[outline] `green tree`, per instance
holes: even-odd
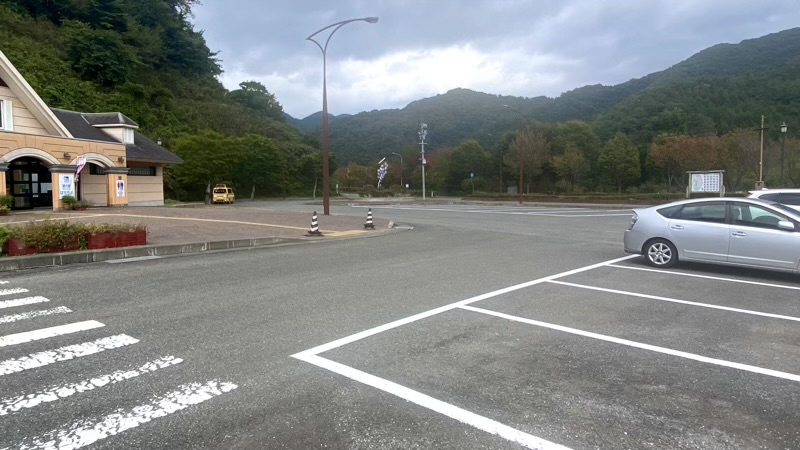
[[[563,180],[568,192],[572,192],[579,182],[581,178],[589,171],[590,167],[589,163],[584,156],[580,149],[573,147],[568,147],[563,155],[553,155],[551,164],[555,173]]]
[[[618,132],[606,144],[603,148],[598,160],[599,166],[603,172],[614,184],[620,194],[627,185],[641,176],[640,154],[638,149],[625,134]]]
[[[282,107],[273,94],[269,92],[263,84],[255,81],[246,81],[239,84],[240,89],[229,92],[226,97],[231,101],[257,112],[265,116],[281,122],[285,121],[285,115]]]
[[[522,156],[523,172],[523,185],[526,186],[525,191],[530,192],[530,183],[537,177],[542,174],[545,166],[550,161],[550,143],[543,132],[527,129],[517,134],[511,145],[511,150],[506,157],[506,164],[515,174],[519,173],[520,161],[520,155]]]

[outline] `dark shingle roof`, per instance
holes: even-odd
[[[116,119],[118,115],[129,121],[124,125],[138,126],[131,120],[119,113],[106,113],[90,114],[54,108],[50,109],[75,138],[106,142],[121,143],[100,129],[92,125],[91,121],[97,121],[99,116],[108,116]],[[134,130],[134,144],[126,144],[126,160],[132,161],[168,164],[178,164],[184,162],[181,158],[147,138],[139,132]],[[103,121],[95,123],[95,125],[110,125],[110,122]]]
[[[179,164],[183,162],[181,158],[146,137],[137,131],[134,131],[134,144],[126,144],[126,151],[128,161],[152,162],[168,164]]]

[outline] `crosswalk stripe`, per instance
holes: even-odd
[[[14,288],[10,289],[0,289],[0,295],[6,295],[22,293],[28,292],[28,290],[23,288]]]
[[[155,398],[150,402],[128,410],[120,410],[104,417],[101,421],[94,423],[87,421],[78,421],[66,428],[53,430],[40,436],[14,446],[13,448],[38,449],[77,449],[118,434],[141,425],[219,396],[236,389],[237,385],[228,382],[210,381],[205,383],[193,383],[182,385],[176,390],[164,396]]]
[[[0,347],[4,347],[14,345],[45,339],[57,336],[103,327],[106,326],[102,323],[94,320],[91,320],[35,330],[3,336],[0,336]]]
[[[25,320],[48,315],[71,313],[72,312],[68,307],[63,306],[52,308],[53,309],[31,311],[23,313],[8,315],[0,317],[0,324],[13,322],[21,320]]]
[[[10,300],[0,301],[0,309],[3,309],[13,307],[45,302],[49,302],[49,299],[41,296],[33,296],[35,297],[30,297],[15,299]]]
[[[98,353],[107,350],[114,349],[137,343],[139,340],[124,334],[119,334],[84,343],[71,345],[52,350],[35,353],[22,357],[0,361],[0,376],[2,376],[48,365],[58,362],[69,360]]]
[[[181,363],[183,359],[172,356],[165,356],[149,362],[135,369],[127,370],[121,370],[73,383],[57,386],[51,386],[31,394],[25,394],[0,400],[0,417],[20,410],[24,408],[32,408],[43,403],[51,402],[77,394],[93,390],[107,385],[111,385],[145,374]]]

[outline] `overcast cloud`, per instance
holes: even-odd
[[[322,109],[322,55],[318,47],[304,39],[317,30],[338,21],[377,15],[379,23],[354,22],[336,32],[328,48],[328,91],[329,113],[338,114],[402,107],[415,100],[440,94],[459,87],[494,94],[528,97],[544,96],[557,97],[563,92],[589,84],[614,85],[667,68],[717,43],[734,43],[799,26],[800,0],[315,0],[204,0],[193,8],[195,28],[202,31],[211,50],[218,51],[224,71],[221,80],[228,89],[236,89],[241,81],[254,80],[262,82],[292,116],[302,118]],[[328,35],[320,34],[322,45]]]

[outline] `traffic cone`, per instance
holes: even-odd
[[[373,222],[371,207],[368,210],[366,221],[364,225],[364,228],[375,229]]]
[[[314,211],[312,217],[311,226],[309,230],[305,236],[323,236],[323,234],[319,231],[319,227],[317,213],[318,212]]]

